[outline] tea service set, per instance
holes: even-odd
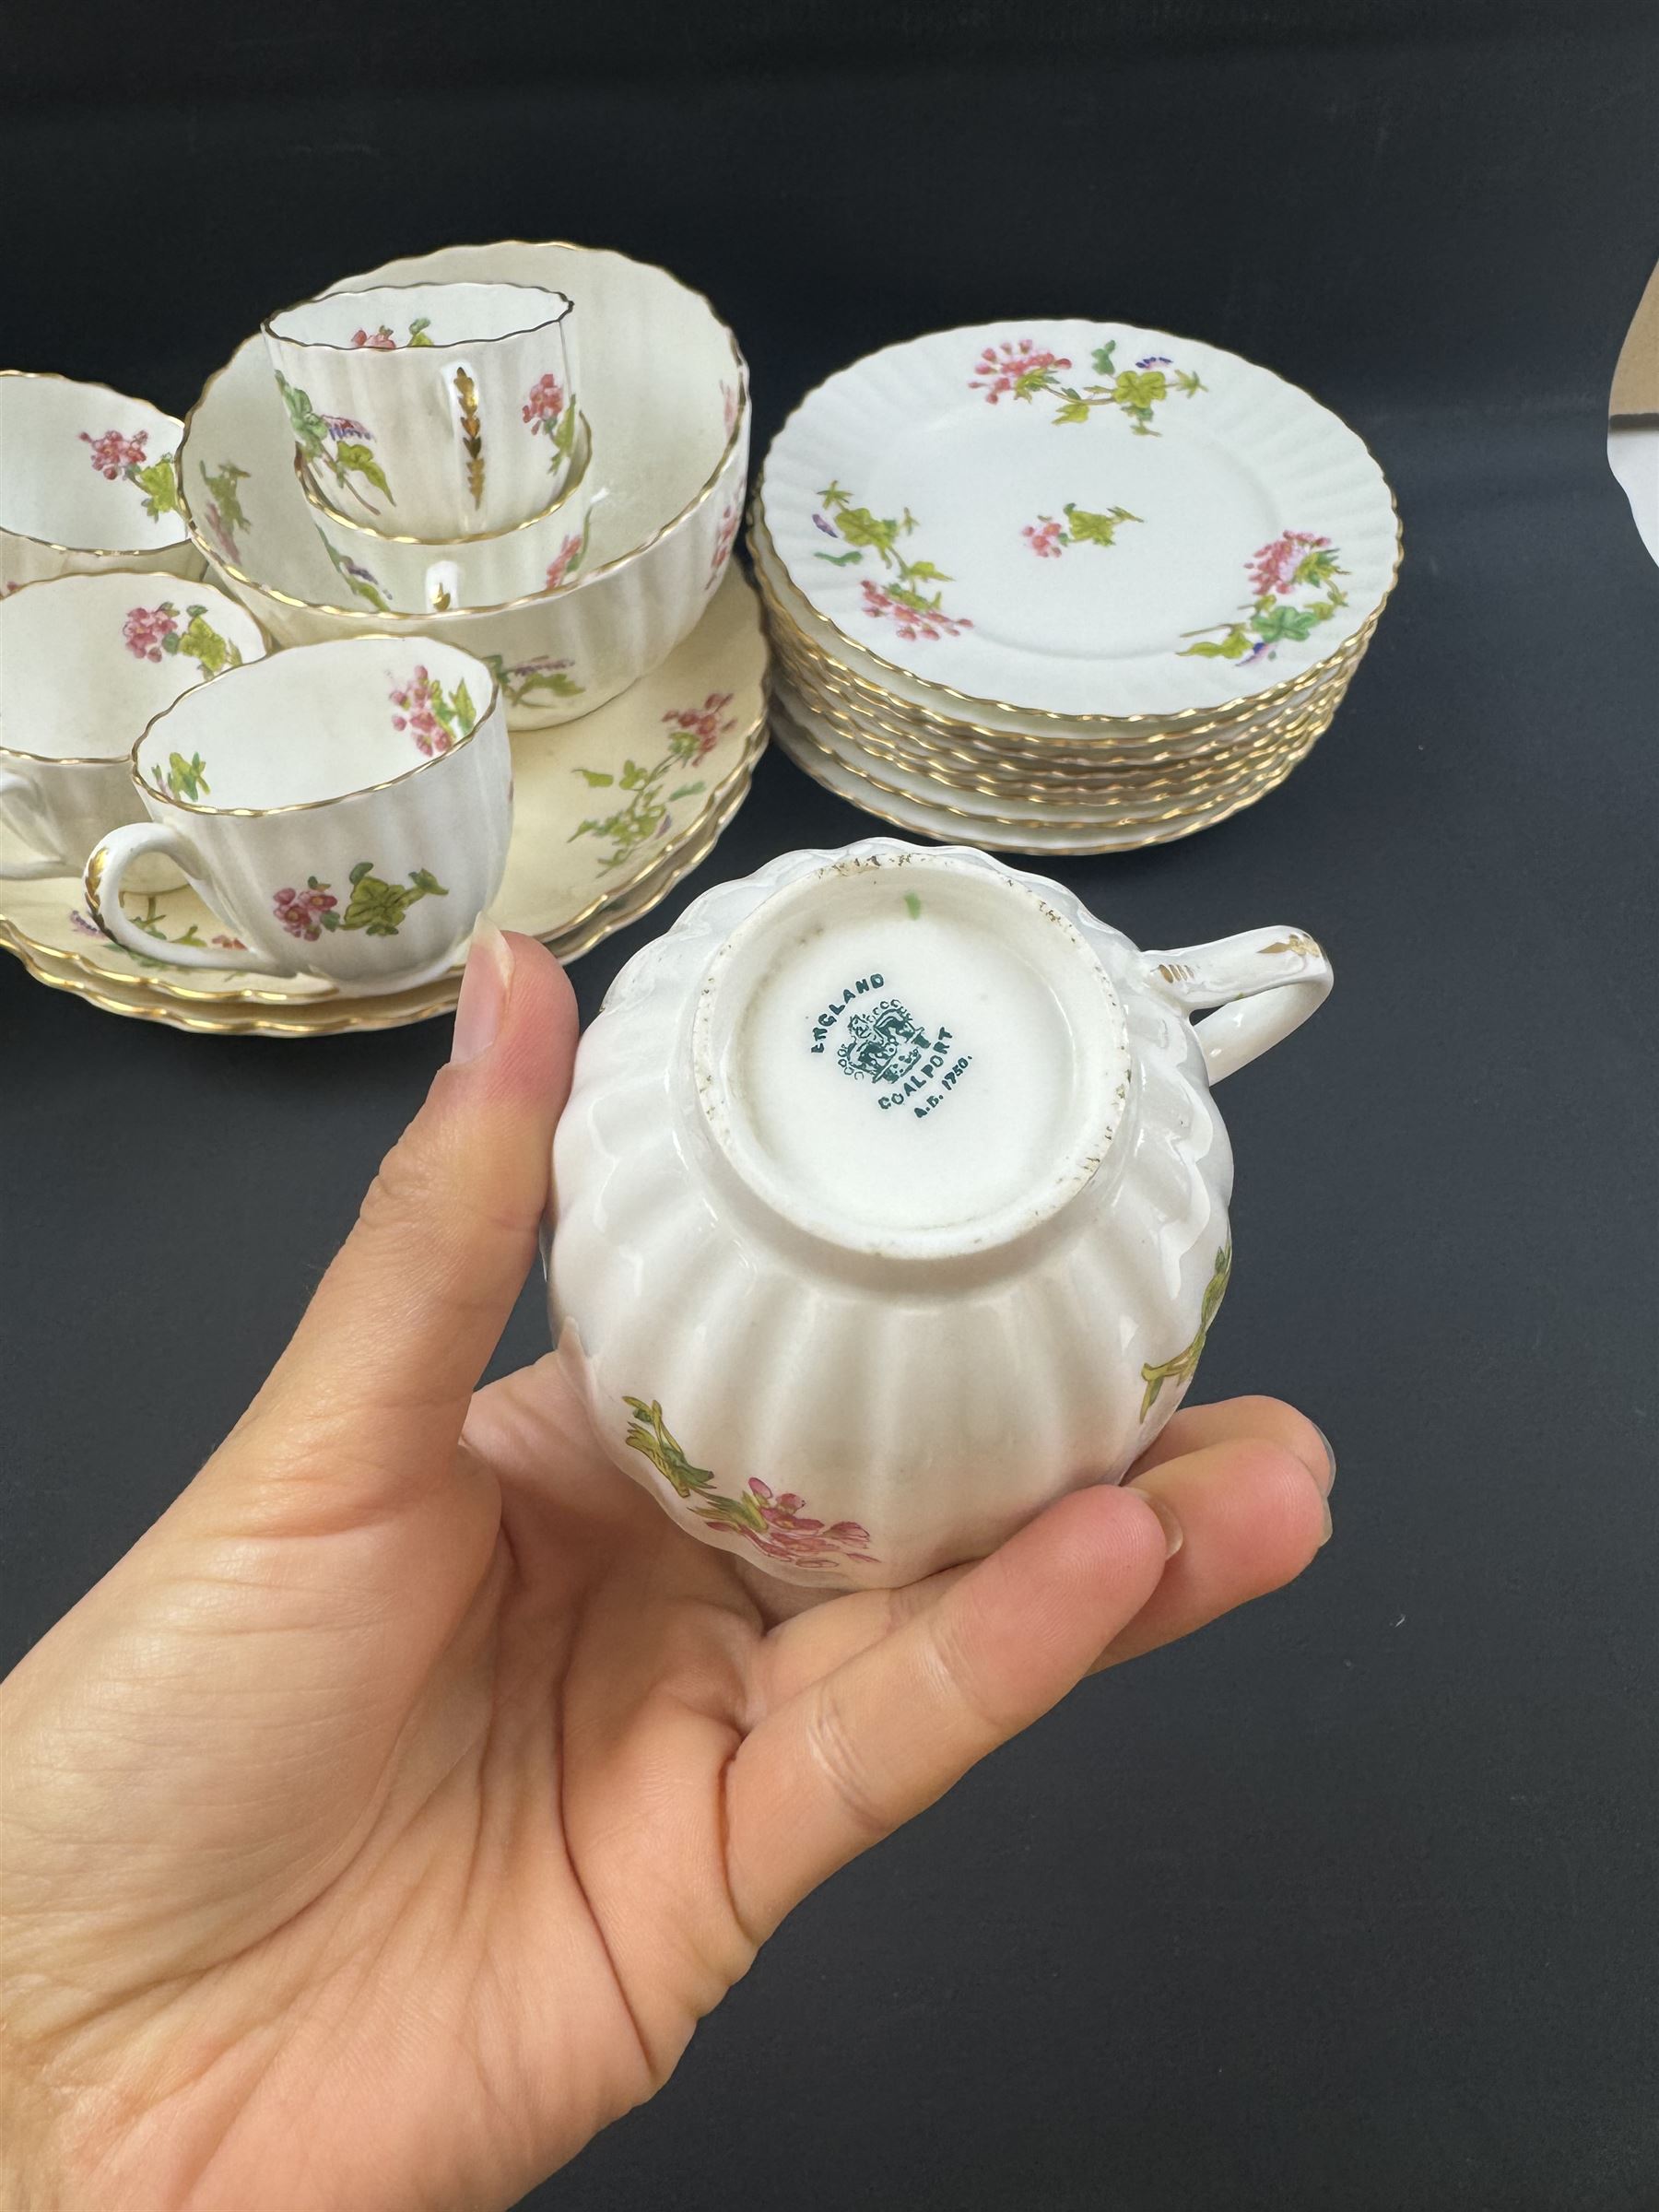
[[[482,910],[571,957],[652,907],[700,862],[745,795],[765,736],[767,653],[755,594],[731,560],[747,475],[747,369],[730,331],[704,299],[665,271],[600,249],[500,243],[386,264],[266,319],[179,422],[104,387],[14,371],[0,381],[0,938],[39,979],[122,1013],[203,1031],[295,1035],[391,1026],[453,1007],[471,928]],[[155,722],[198,687],[182,723]]]
[[[987,1551],[1058,1495],[1124,1475],[1182,1400],[1230,1281],[1232,1158],[1212,1087],[1290,1033],[1331,989],[1325,953],[1288,923],[1175,950],[1143,951],[1056,884],[986,851],[1105,852],[1192,833],[1266,795],[1327,728],[1381,617],[1400,558],[1393,496],[1359,438],[1311,398],[1236,356],[1130,326],[1058,323],[938,333],[858,362],[807,396],[771,447],[749,521],[754,584],[731,561],[747,476],[747,371],[714,311],[665,272],[591,248],[518,244],[453,249],[385,265],[268,318],[177,424],[100,387],[0,376],[0,935],[40,979],[123,1014],[204,1030],[311,1034],[418,1019],[450,1006],[478,915],[574,954],[648,910],[707,854],[744,797],[766,730],[770,634],[779,742],[818,781],[913,835],[786,854],[704,893],[621,969],[583,1038],[555,1142],[545,1262],[554,1341],[606,1453],[691,1536],[807,1589],[892,1586]]]

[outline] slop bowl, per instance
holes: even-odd
[[[727,564],[743,511],[749,435],[747,369],[733,335],[705,299],[663,270],[604,249],[516,242],[446,249],[342,280],[339,289],[401,283],[499,281],[543,285],[575,300],[582,323],[582,404],[606,500],[596,506],[580,572],[557,587],[485,606],[399,615],[375,604],[359,580],[336,570],[294,470],[292,428],[273,398],[264,341],[255,335],[210,380],[186,420],[178,473],[190,531],[217,577],[284,643],[320,641],[377,630],[432,635],[478,655],[496,674],[514,727],[540,726],[591,712],[663,660],[700,620]]]

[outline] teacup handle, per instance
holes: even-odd
[[[1147,982],[1186,1009],[1220,1008],[1193,1025],[1212,1084],[1237,1071],[1294,1030],[1315,1011],[1331,991],[1334,971],[1319,945],[1302,931],[1282,926],[1254,930],[1194,947],[1142,954]]]
[[[253,971],[284,977],[300,972],[248,947],[230,956],[220,950],[179,945],[140,931],[126,916],[121,905],[122,884],[132,864],[148,853],[165,854],[183,875],[200,880],[206,876],[199,855],[187,839],[172,828],[151,822],[122,826],[102,839],[87,862],[82,882],[88,909],[106,935],[141,959],[196,970]]]
[[[33,790],[26,778],[12,772],[0,773],[0,819],[27,842],[39,849],[48,841],[37,821]],[[0,859],[0,879],[20,881],[60,876],[67,872],[65,861],[58,857],[16,862]]]

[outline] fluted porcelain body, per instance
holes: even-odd
[[[879,838],[836,853],[798,853],[707,894],[621,971],[583,1042],[555,1147],[549,1287],[555,1333],[609,1454],[691,1533],[798,1583],[893,1585],[989,1549],[1056,1496],[1089,1481],[1118,1479],[1180,1404],[1228,1282],[1232,1158],[1209,1083],[1296,1026],[1330,987],[1324,954],[1300,931],[1263,931],[1178,954],[1143,954],[1059,887],[967,849],[921,850]],[[1237,1001],[1195,1031],[1190,1009]]]

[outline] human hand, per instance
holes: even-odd
[[[923,1808],[1096,1667],[1147,1651],[1292,1578],[1328,1534],[1329,1457],[1317,1430],[1284,1405],[1255,1398],[1178,1413],[1126,1485],[1066,1497],[985,1560],[900,1591],[850,1594],[814,1606],[683,1534],[596,1451],[551,1359],[474,1394],[532,1258],[577,1027],[570,986],[541,947],[488,935],[474,950],[456,1021],[456,1053],[382,1171],[290,1344],[246,1416],[168,1512],[0,1688],[6,1753],[0,1955],[17,2204],[76,2208],[441,2207],[506,2206],[667,2077],[691,2034],[790,1908],[841,1865]]]

